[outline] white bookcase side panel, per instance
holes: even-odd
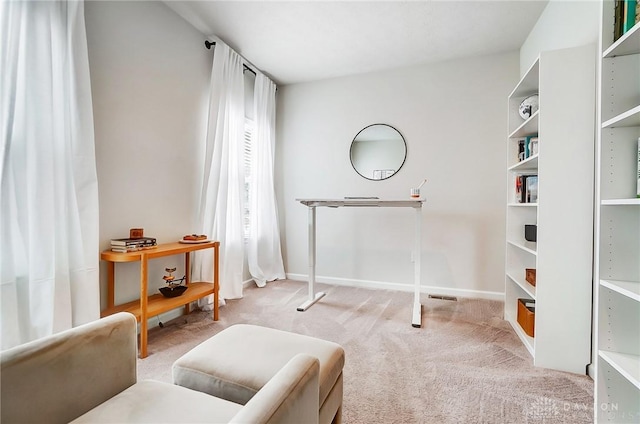
[[[630,281],[640,281],[640,207],[636,205],[628,206],[602,206],[600,223],[599,266],[600,279]]]
[[[599,344],[599,349],[614,352],[632,355],[640,356],[640,333],[637,331],[640,326],[640,308],[637,301],[605,287],[601,286],[599,292],[599,327],[598,332]]]
[[[603,60],[602,67],[602,122],[607,121],[617,116],[625,113],[640,105],[640,55],[632,55],[628,56],[622,56]]]
[[[637,423],[640,416],[640,402],[639,400],[640,392],[634,384],[624,376],[605,359],[600,356],[597,366],[596,389],[597,393],[595,409],[598,423]]]
[[[595,253],[594,273],[598,282],[594,295],[596,318],[594,322],[594,347],[596,370],[595,375],[594,406],[596,423],[640,423],[640,199],[636,199],[638,139],[640,135],[640,22],[614,42],[615,5],[624,3],[611,0],[601,0],[600,38],[598,123],[596,208]]]
[[[591,329],[593,218],[594,126],[576,124],[593,122],[595,99],[595,44],[582,47],[546,52],[540,59],[540,99],[539,192],[537,248],[538,253],[536,323],[536,349],[534,365],[584,374],[590,361]]]

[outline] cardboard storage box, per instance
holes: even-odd
[[[525,269],[526,277],[526,281],[532,285],[532,286],[536,286],[536,269],[527,268]]]
[[[527,299],[518,299],[517,321],[527,335],[534,338],[535,316],[535,300]]]

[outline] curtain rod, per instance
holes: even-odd
[[[205,45],[207,49],[211,49],[211,47],[216,45],[216,42],[211,42],[207,40],[205,40]],[[248,71],[256,75],[256,72],[248,66],[247,65],[243,63],[243,69]]]

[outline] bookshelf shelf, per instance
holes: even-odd
[[[635,25],[614,43],[611,45],[603,52],[602,57],[606,59],[618,56],[631,55],[640,53],[640,22]]]
[[[592,87],[595,76],[595,50],[592,45],[574,48],[543,52],[522,78],[509,97],[506,176],[509,189],[506,205],[505,315],[532,356],[536,366],[583,374],[590,360],[591,342],[593,205],[593,155],[595,92]],[[527,336],[517,322],[517,301],[520,297],[535,300],[535,338]],[[538,199],[536,203],[517,203],[521,175],[538,175]],[[540,108],[524,123],[517,111],[522,100],[533,93],[538,93]],[[538,135],[539,152],[523,161],[518,161],[520,138]],[[524,240],[524,227],[527,223],[537,225],[537,243]],[[536,287],[529,284],[524,277],[526,268],[536,269]],[[571,193],[571,202],[566,201],[567,193]],[[564,313],[570,303],[571,314]]]
[[[512,327],[519,338],[532,356],[535,357],[535,349],[534,338],[527,335],[523,330],[519,324],[516,319],[508,315],[505,319],[506,319]]]
[[[531,285],[525,280],[522,278],[516,278],[514,272],[511,272],[507,271],[506,275],[523,290],[528,294],[530,298],[535,300],[536,297],[535,292],[535,287]]]
[[[536,154],[508,168],[509,171],[537,171],[538,167],[538,154]]]
[[[535,243],[530,243],[529,247],[520,242],[511,241],[507,241],[507,243],[523,251],[533,255],[537,255],[537,252],[534,247],[535,247]]]
[[[638,389],[640,389],[640,356],[609,351],[599,350],[599,356],[603,359],[617,371],[626,379]]]
[[[529,203],[517,203],[511,202],[506,205],[509,207],[537,207],[538,205],[538,203],[531,202]]]
[[[598,91],[599,95],[596,170],[596,190],[594,279],[597,283],[594,292],[594,342],[593,347],[595,372],[594,399],[597,422],[621,422],[620,417],[640,417],[640,268],[638,261],[640,254],[640,199],[636,198],[636,151],[640,132],[640,22],[636,24],[616,41],[613,42],[616,2],[612,0],[601,0],[601,9],[598,68],[599,72]],[[602,409],[600,405],[617,405],[616,415]]]
[[[517,138],[535,134],[538,132],[538,123],[539,111],[536,111],[533,115],[517,127],[509,136],[509,138]]]
[[[640,198],[631,198],[627,199],[609,199],[603,200],[601,201],[601,205],[606,206],[640,206]]]
[[[601,286],[605,287],[620,294],[636,301],[636,302],[640,302],[640,281],[630,281],[608,280],[600,280]]]
[[[640,104],[606,121],[602,125],[603,129],[609,128],[630,127],[640,126]]]

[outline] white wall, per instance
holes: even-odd
[[[504,291],[505,188],[507,112],[507,96],[518,79],[518,52],[509,53],[282,87],[278,91],[276,179],[281,221],[285,267],[290,277],[304,279],[307,274],[307,208],[294,200],[303,197],[332,198],[351,195],[408,198],[410,189],[426,177],[428,181],[421,191],[427,201],[423,210],[423,284],[430,293],[496,297]],[[410,260],[413,238],[413,209],[320,208],[317,213],[317,281],[409,289],[413,279],[413,266]],[[350,141],[363,127],[374,123],[386,123],[398,129],[406,139],[408,150],[405,166],[389,180],[369,181],[356,174],[349,162]]]
[[[597,43],[599,34],[600,8],[600,2],[592,0],[580,1],[550,0],[548,4],[520,50],[520,75],[524,75],[536,59],[541,51],[546,51],[579,46],[593,43]]]
[[[92,2],[86,2],[85,9],[92,88],[100,207],[100,240],[102,249],[108,249],[110,238],[127,237],[131,227],[144,227],[145,235],[156,237],[159,242],[176,241],[185,234],[193,233],[200,186],[201,147],[204,136],[212,52],[204,47],[204,37],[161,2]],[[131,300],[139,297],[139,268],[137,264],[116,264],[116,303]],[[182,256],[175,256],[151,261],[149,273],[150,292],[157,293],[157,288],[163,285],[164,268],[178,266],[177,276],[184,274]],[[102,308],[106,306],[106,273],[104,262],[101,270]]]

